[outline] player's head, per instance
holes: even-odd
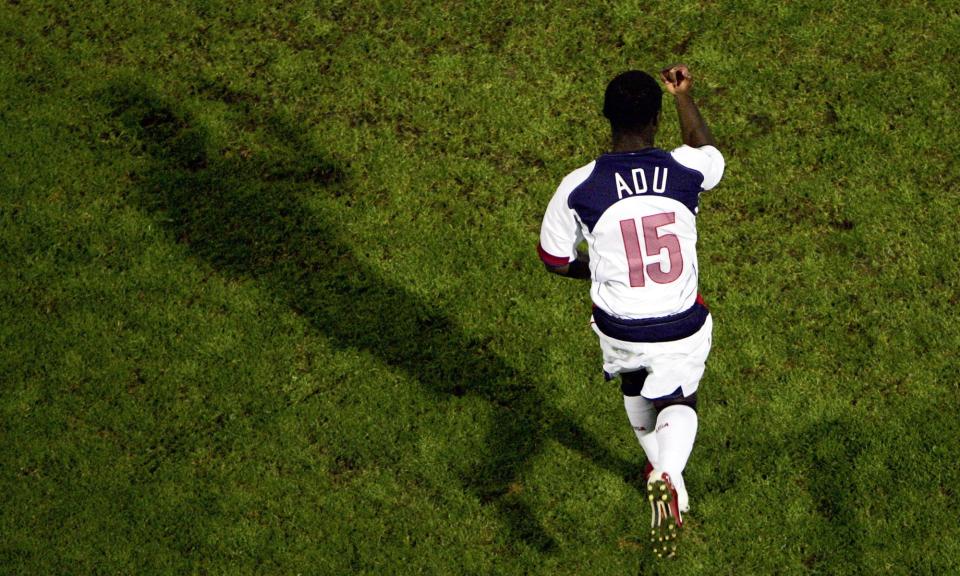
[[[620,74],[610,81],[606,89],[603,110],[604,115],[610,122],[614,133],[641,133],[658,122],[662,99],[662,90],[654,78],[645,72],[632,70]]]

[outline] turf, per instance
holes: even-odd
[[[729,3],[323,2],[68,3],[36,0],[0,5],[0,509],[0,572],[12,574],[960,574],[960,387],[958,383],[958,131],[960,9],[954,2]],[[695,94],[728,162],[724,182],[703,198],[699,220],[701,288],[715,316],[714,347],[701,390],[701,432],[686,475],[692,504],[677,560],[654,562],[644,541],[649,517],[639,479],[642,460],[614,385],[602,382],[585,285],[545,274],[535,254],[540,217],[559,179],[608,146],[599,100],[608,78],[627,67],[650,70],[684,61],[696,75]],[[660,143],[677,145],[676,114],[666,99]]]

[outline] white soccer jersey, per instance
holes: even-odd
[[[712,146],[697,148],[682,146],[670,152],[655,147],[635,152],[605,154],[565,177],[550,202],[543,219],[538,250],[542,260],[553,267],[567,264],[576,258],[576,247],[581,240],[586,240],[589,250],[592,281],[591,296],[596,307],[615,317],[627,319],[660,318],[689,310],[698,299],[698,284],[695,223],[700,193],[717,185],[724,171],[724,160],[720,152]]]

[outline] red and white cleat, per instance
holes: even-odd
[[[654,553],[659,557],[672,557],[677,553],[676,540],[683,523],[682,516],[678,506],[678,495],[668,473],[655,470],[650,475],[647,485],[647,494],[651,509],[651,542]]]

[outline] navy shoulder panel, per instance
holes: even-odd
[[[699,195],[702,189],[703,174],[680,164],[666,151],[654,148],[638,152],[606,154],[599,157],[591,175],[570,194],[567,205],[575,211],[581,220],[591,232],[607,208],[622,199],[637,195],[655,195],[668,197],[683,204],[695,215],[698,209]]]

